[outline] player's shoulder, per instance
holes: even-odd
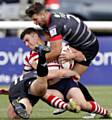
[[[58,19],[62,18],[66,18],[66,13],[58,12],[53,12],[51,15],[53,18]]]
[[[26,54],[25,58],[31,59],[32,57],[39,56],[38,52],[32,50],[30,51]]]
[[[54,25],[58,25],[62,23],[61,22],[64,20],[62,19],[67,17],[66,16],[64,13],[57,12],[59,13],[54,12],[52,13],[51,14],[50,26]]]
[[[33,61],[34,61],[38,62],[39,56],[38,52],[34,51],[31,50],[31,51],[26,54],[24,61],[24,68],[27,67],[29,67],[26,69],[31,69],[33,67],[31,65]]]

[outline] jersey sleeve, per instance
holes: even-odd
[[[29,51],[31,52],[27,54],[24,60],[24,70],[25,72],[30,71],[34,70],[33,69],[32,64],[32,62],[36,62],[38,65],[39,56],[37,52],[31,51]]]
[[[51,39],[50,37],[50,41],[62,40],[60,39],[62,39],[61,30],[62,29],[60,25],[58,24],[54,24],[49,27],[49,32]]]

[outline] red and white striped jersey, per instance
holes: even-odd
[[[38,52],[33,51],[31,50],[26,56],[24,60],[24,71],[26,72],[34,70],[32,66],[32,62],[35,61],[38,65],[39,57]]]
[[[30,51],[26,56],[24,60],[24,71],[27,72],[34,70],[34,68],[32,66],[32,62],[34,62],[34,61],[38,64],[39,59],[39,55],[38,52],[32,51]],[[59,69],[60,67],[59,62],[58,64],[58,60],[54,60],[54,61],[48,63],[48,69],[50,70]]]

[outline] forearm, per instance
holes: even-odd
[[[54,61],[53,60],[58,58],[60,54],[60,51],[56,51],[52,50],[52,51],[46,54],[46,60],[50,62],[50,61]]]
[[[73,59],[77,61],[86,61],[86,57],[85,56],[81,51],[77,50],[74,48],[70,47],[71,51],[72,51],[71,55],[71,59]]]
[[[80,78],[79,74],[74,71],[67,69],[61,69],[59,70],[54,70],[50,71],[48,75],[48,79],[52,79],[63,78],[75,76],[77,79],[78,81]]]
[[[49,62],[55,60],[53,59],[57,59],[59,56],[61,52],[62,44],[62,40],[56,40],[58,41],[54,41],[50,42],[50,46],[51,50],[50,52],[46,54],[46,58],[48,62],[49,60]]]
[[[76,72],[72,70],[68,69],[63,69],[62,71],[62,75],[63,79],[65,77],[70,77],[75,76],[75,77],[78,81],[80,79],[80,75]]]

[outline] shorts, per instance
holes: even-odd
[[[80,51],[85,55],[86,59],[86,61],[79,62],[75,61],[77,63],[87,66],[89,66],[91,62],[95,57],[97,54],[99,50],[99,44],[97,39],[94,44],[93,44],[87,48],[86,49],[82,48],[81,50],[81,48],[79,49],[74,47],[70,45],[72,47]]]
[[[60,91],[64,96],[65,101],[67,101],[66,96],[68,92],[71,88],[76,87],[78,88],[78,85],[76,81],[72,80],[72,78],[64,78],[62,79],[58,82],[55,84],[48,87],[48,89],[54,89]]]
[[[18,79],[19,83],[18,81],[16,85],[13,81],[11,84],[9,90],[9,99],[12,104],[12,101],[16,99],[21,100],[23,98],[28,98],[32,105],[33,106],[37,103],[40,98],[40,97],[32,95],[28,93],[28,90],[31,84],[35,79],[36,78],[32,79],[34,78],[30,79],[25,79],[21,81],[20,82],[18,77]]]

